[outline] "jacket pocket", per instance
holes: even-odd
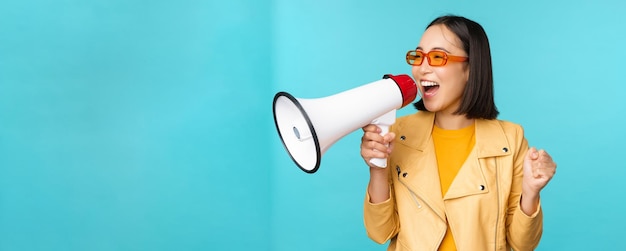
[[[408,186],[404,182],[400,177],[401,173],[399,166],[395,166],[396,170],[393,170],[397,173],[398,177],[394,180],[396,193],[396,197],[401,196],[402,199],[395,200],[398,204],[398,208],[410,208],[418,212],[422,210],[425,205],[421,198]],[[407,207],[402,204],[409,204],[412,206]]]
[[[406,189],[405,196],[406,197],[410,197],[405,200],[410,202],[410,204],[414,205],[414,206],[416,210],[420,210],[423,208],[423,204],[415,193],[405,186],[404,188]]]

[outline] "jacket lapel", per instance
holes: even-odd
[[[416,192],[433,211],[443,219],[445,219],[444,205],[443,203],[437,164],[436,157],[434,153],[434,146],[431,135],[434,118],[434,113],[426,112],[419,112],[408,116],[400,123],[395,124],[396,137],[395,141],[416,150],[414,155],[408,160],[406,165],[400,167],[401,171],[399,179],[403,179],[404,182],[411,190]]]

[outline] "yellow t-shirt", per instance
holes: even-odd
[[[456,130],[447,130],[434,126],[432,134],[435,148],[442,194],[444,196],[461,167],[474,146],[475,142],[475,125],[473,124],[470,126]],[[449,230],[449,224],[446,233],[438,250],[443,251],[456,250],[456,247],[452,233]]]

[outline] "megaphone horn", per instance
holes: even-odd
[[[383,129],[382,135],[388,133],[388,127],[395,122],[396,110],[410,104],[417,97],[417,86],[409,75],[397,75],[385,74],[383,79],[326,97],[314,99],[299,99],[286,92],[280,92],[275,95],[273,103],[274,120],[279,135],[284,146],[292,159],[304,172],[313,173],[318,170],[322,156],[330,146],[346,135],[368,124],[376,124]],[[373,159],[372,163],[381,167],[386,167],[386,159]]]

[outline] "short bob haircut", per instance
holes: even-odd
[[[461,104],[455,114],[463,114],[470,119],[496,119],[499,113],[495,104],[494,97],[493,84],[492,65],[489,42],[486,34],[481,25],[464,17],[451,15],[446,15],[437,18],[428,25],[427,29],[432,26],[441,24],[445,26],[458,37],[462,44],[464,50],[467,54],[469,59],[469,75],[467,83],[461,99]],[[415,108],[421,111],[427,111],[421,98],[418,102],[414,103]]]

